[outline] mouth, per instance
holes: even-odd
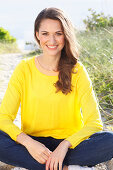
[[[53,50],[57,49],[58,45],[53,46],[52,44],[52,46],[46,45],[48,49]]]

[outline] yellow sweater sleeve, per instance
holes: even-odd
[[[8,86],[5,94],[0,107],[0,130],[1,130],[8,134],[12,139],[16,141],[17,135],[21,133],[22,132],[13,122],[16,117],[18,109],[20,104],[22,91],[24,76],[23,69],[24,61],[22,60],[16,67],[12,75],[8,84]]]
[[[65,139],[68,140],[71,144],[72,146],[69,148],[74,148],[84,140],[87,139],[93,134],[97,132],[102,130],[103,129],[103,125],[102,122],[101,117],[95,95],[93,90],[91,81],[87,72],[84,66],[81,64],[80,72],[79,73],[79,77],[77,83],[77,90],[78,100],[80,105],[82,117],[83,119],[83,125],[84,125],[82,129],[81,129],[76,133],[72,135]]]

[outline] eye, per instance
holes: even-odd
[[[57,35],[59,36],[64,34],[60,33],[56,33],[56,35]]]
[[[42,33],[42,35],[48,35],[48,33]]]

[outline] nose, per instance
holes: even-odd
[[[54,45],[56,42],[55,36],[53,34],[51,37],[50,35],[49,41],[50,45]]]

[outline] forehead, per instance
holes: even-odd
[[[53,31],[51,30],[56,31],[63,31],[62,26],[60,22],[61,21],[49,19],[44,19],[43,21],[42,19],[39,29],[39,31]]]

